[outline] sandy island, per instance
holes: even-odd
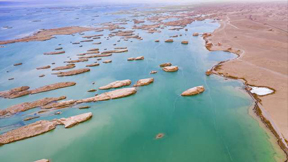
[[[34,34],[33,35],[18,39],[4,41],[0,41],[0,45],[3,44],[7,44],[19,42],[39,41],[43,41],[51,39],[55,35],[67,35],[87,31],[96,30],[93,28],[82,27],[74,26],[70,26],[72,27],[67,27],[52,29],[46,29],[39,31]]]
[[[150,33],[159,32],[161,25],[173,27],[169,30],[182,30],[186,25],[198,20],[211,19],[217,20],[222,25],[212,33],[202,34],[207,49],[211,51],[215,51],[220,50],[234,53],[238,55],[238,58],[224,62],[208,70],[206,74],[215,73],[227,77],[237,79],[243,79],[245,84],[253,86],[267,87],[275,91],[274,93],[263,96],[259,96],[255,95],[257,102],[255,111],[266,124],[278,139],[278,143],[288,156],[288,99],[288,49],[287,42],[288,34],[287,23],[288,19],[287,16],[288,12],[285,3],[272,2],[274,3],[251,3],[247,4],[241,3],[211,4],[187,6],[183,7],[179,6],[178,10],[172,11],[169,15],[153,16],[146,19],[156,24],[149,25],[136,25],[132,28],[146,30]],[[31,36],[14,40],[0,41],[0,44],[5,44],[18,42],[37,41],[42,41],[50,39],[55,35],[61,35],[70,34],[93,30],[93,28],[79,27],[65,27],[63,28],[44,30],[38,32]],[[119,31],[111,33],[110,37],[115,36],[125,36],[125,39],[133,38],[142,39],[140,36],[132,34],[134,31]],[[124,29],[126,28],[118,26],[122,24],[104,23],[99,31],[106,29],[111,31],[117,29]],[[161,21],[170,18],[178,18],[178,20],[167,23]],[[80,102],[93,101],[100,97],[93,97]],[[143,23],[143,21],[134,19],[134,23],[139,24]],[[131,89],[128,95],[136,93],[136,90]],[[197,15],[206,15],[203,17],[196,17],[192,19],[191,17]],[[201,34],[194,33],[193,36],[200,36]],[[72,63],[79,62],[73,60],[67,63]],[[178,11],[182,11],[181,15],[177,14]],[[165,42],[174,42],[170,39]],[[156,12],[165,12],[165,10]],[[163,68],[172,68],[170,66]],[[106,99],[111,99],[111,96]]]

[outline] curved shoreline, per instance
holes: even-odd
[[[217,71],[222,65],[224,63],[240,58],[244,52],[242,49],[240,54],[238,49],[236,52],[235,50],[222,48],[214,49],[208,48],[212,46],[206,45],[211,42],[206,40],[206,39],[205,35],[203,38],[206,42],[205,43],[207,50],[212,51],[220,51],[229,52],[237,55],[237,57],[235,58],[224,61],[221,61],[215,65],[210,69],[211,73],[227,78],[237,80],[241,80],[245,86],[246,91],[252,98],[255,101],[253,110],[254,112],[261,120],[272,133],[276,138],[278,141],[277,143],[284,152],[287,158],[288,156],[288,146],[285,140],[286,140],[282,135],[277,126],[273,121],[264,108],[259,105],[259,102],[261,105],[261,99],[255,94],[253,94],[247,89],[249,85],[251,86],[255,86],[260,87],[257,85],[248,84],[246,79],[244,78],[235,77],[231,75],[227,75],[218,71]],[[8,44],[20,42],[39,41],[43,41],[51,39],[55,35],[66,35],[83,32],[86,31],[94,30],[93,28],[79,27],[75,27],[71,26],[73,27],[66,27],[53,29],[49,29],[37,32],[33,35],[17,39],[4,41],[0,41],[0,45],[3,44]],[[273,90],[273,93],[269,94],[267,95],[272,95],[275,94],[276,90],[274,88],[270,87],[264,86]],[[219,29],[223,26],[220,22],[221,26],[218,29]],[[212,31],[215,32],[217,29],[216,30]]]
[[[265,109],[259,104],[261,104],[261,100],[258,96],[257,94],[253,94],[248,90],[249,86],[255,86],[260,87],[257,85],[248,84],[247,80],[245,78],[241,78],[230,75],[227,75],[218,71],[217,71],[222,65],[224,63],[240,58],[241,56],[244,52],[240,53],[223,49],[218,49],[214,50],[209,48],[209,44],[207,47],[208,41],[203,36],[203,40],[205,40],[205,45],[207,50],[210,51],[220,51],[229,52],[234,54],[238,56],[237,57],[232,59],[229,59],[225,61],[221,61],[215,65],[210,69],[209,69],[213,75],[214,74],[218,75],[222,77],[236,80],[240,80],[245,86],[245,90],[251,97],[254,101],[254,105],[253,110],[255,114],[259,117],[262,122],[271,132],[277,140],[278,145],[285,154],[287,159],[288,159],[288,145],[286,141],[287,141],[281,133],[280,130],[273,120],[269,115]],[[271,95],[275,94],[276,90],[274,88],[266,86],[262,86],[262,87],[266,87],[271,89],[274,91],[271,93],[263,96]],[[222,25],[220,22],[221,26],[218,29],[222,27]],[[217,29],[212,32],[213,34]]]
[[[236,54],[238,56],[237,58],[228,60],[219,62],[219,63],[211,68],[212,73],[228,78],[237,80],[241,80],[243,81],[246,88],[247,93],[250,95],[255,102],[254,108],[253,109],[256,115],[260,117],[261,120],[268,128],[274,135],[278,141],[278,144],[283,151],[285,152],[287,158],[288,154],[288,147],[284,137],[282,136],[280,131],[276,124],[273,121],[269,115],[261,105],[261,100],[257,95],[253,95],[250,91],[247,90],[247,86],[250,85],[245,78],[241,78],[235,77],[231,75],[225,75],[224,73],[220,73],[220,72],[216,70],[221,67],[223,63],[240,58],[244,52],[240,54],[236,52],[235,53],[228,50],[228,51],[224,49],[219,49],[219,51],[224,51]],[[6,44],[19,42],[36,41],[43,41],[51,39],[55,35],[65,35],[63,34],[57,34],[45,35],[48,37],[38,38],[37,36],[40,32],[38,32],[30,36],[28,36],[23,38],[12,40],[4,41],[0,41],[0,44]],[[42,31],[40,31],[42,32],[60,29],[61,28],[56,28],[58,29],[50,29]],[[273,95],[276,91],[275,89],[268,87],[269,88],[274,90],[274,92],[268,95]],[[78,33],[83,31],[76,31],[73,33]],[[92,28],[84,31],[94,30]],[[74,34],[69,32],[66,34]],[[70,27],[65,27],[68,28],[72,28]],[[208,48],[207,49],[210,51]]]

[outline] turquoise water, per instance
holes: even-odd
[[[36,100],[46,97],[56,97],[64,95],[69,99],[80,99],[94,96],[96,94],[87,92],[88,89],[96,88],[116,80],[131,79],[133,84],[140,79],[151,77],[155,79],[153,84],[138,88],[138,92],[132,96],[115,100],[84,104],[92,107],[89,109],[79,110],[77,106],[61,110],[63,114],[56,116],[52,113],[42,114],[40,118],[23,122],[24,118],[36,112],[40,109],[34,109],[16,115],[10,118],[0,119],[1,134],[14,128],[40,120],[67,117],[87,112],[93,112],[93,119],[69,129],[59,126],[53,131],[36,137],[5,145],[0,148],[0,162],[27,162],[45,158],[50,159],[54,162],[75,161],[128,162],[132,161],[189,162],[193,161],[202,162],[227,162],[231,161],[248,162],[270,162],[283,156],[272,143],[269,135],[248,112],[253,103],[252,99],[243,91],[243,84],[237,81],[225,79],[214,75],[207,77],[205,71],[220,61],[234,58],[237,56],[224,52],[208,52],[204,46],[204,42],[201,37],[192,37],[193,32],[211,32],[220,26],[208,20],[201,22],[195,22],[188,26],[188,31],[173,31],[165,29],[160,33],[149,34],[144,31],[136,31],[145,40],[122,41],[118,43],[119,38],[114,37],[109,40],[101,39],[102,45],[94,45],[90,42],[84,43],[82,48],[70,43],[81,40],[81,36],[77,34],[61,36],[47,41],[10,44],[4,48],[0,48],[0,90],[5,90],[19,86],[26,85],[33,88],[62,81],[73,81],[78,82],[76,86],[23,97],[11,100],[0,98],[1,109],[19,103]],[[112,64],[104,64],[100,60],[100,67],[92,67],[89,73],[68,77],[58,77],[51,74],[51,69],[41,70],[35,68],[56,62],[52,67],[61,66],[68,56],[75,60],[78,53],[82,53],[91,48],[114,49],[113,43],[117,43],[117,47],[128,47],[129,52],[117,54],[105,59],[113,59]],[[181,97],[180,95],[185,89],[204,84],[206,91],[200,95],[189,97]],[[161,70],[158,64],[169,62],[179,66],[179,71],[174,73],[168,73]],[[42,53],[52,51],[60,44],[66,52],[64,55],[46,56]],[[174,43],[164,43],[164,40],[175,34],[183,34],[182,37],[174,38]],[[127,57],[145,56],[145,60],[128,62]],[[90,63],[95,62],[96,57],[86,62],[76,64],[76,68],[81,68]],[[159,133],[165,133],[164,138],[155,140],[155,136]],[[181,45],[181,40],[190,40],[188,45]],[[13,63],[23,62],[23,66],[13,67]],[[152,69],[159,72],[153,75],[149,74]],[[92,35],[96,32],[86,32],[85,35]],[[103,31],[104,36],[108,35],[110,31]],[[160,39],[161,43],[155,43],[154,39]],[[45,78],[39,78],[39,74],[45,74]],[[7,80],[12,77],[16,78],[12,81]],[[99,89],[98,93],[106,92]],[[127,27],[133,25],[129,23]]]

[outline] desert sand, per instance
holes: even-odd
[[[276,129],[279,129],[281,133],[287,141],[288,137],[288,53],[288,40],[287,17],[288,11],[284,3],[268,3],[256,4],[249,4],[209,5],[198,8],[199,12],[207,14],[213,14],[209,17],[219,20],[221,27],[214,31],[211,36],[205,39],[213,44],[212,50],[224,50],[230,48],[234,51],[239,50],[239,58],[222,63],[216,70],[217,73],[228,77],[237,78],[241,78],[249,85],[268,87],[274,89],[276,93],[265,96],[257,96],[261,100],[260,105],[267,111],[270,122],[275,123]]]
[[[234,53],[240,56],[235,59],[223,62],[211,69],[207,70],[206,75],[210,75],[212,73],[216,73],[223,76],[235,79],[242,79],[247,85],[263,87],[267,87],[275,91],[274,93],[262,96],[255,96],[258,102],[257,107],[262,109],[260,113],[256,110],[266,124],[276,130],[276,136],[280,142],[284,142],[287,155],[288,149],[287,145],[288,137],[288,49],[287,4],[283,3],[274,2],[272,3],[253,3],[247,4],[241,3],[211,4],[193,5],[192,7],[186,6],[183,8],[179,7],[175,12],[171,12],[170,15],[149,17],[148,20],[156,22],[156,24],[148,25],[134,26],[133,29],[138,29],[147,30],[152,33],[157,32],[156,28],[160,28],[161,25],[170,26],[169,30],[182,30],[186,25],[191,23],[196,20],[213,19],[221,24],[220,28],[211,33],[206,33],[202,34],[207,49],[211,51],[215,51],[219,50]],[[7,41],[0,41],[0,44],[31,41],[41,41],[51,39],[55,35],[71,34],[96,29],[79,27],[67,27],[55,29],[43,30],[31,36],[19,39]],[[79,103],[117,98],[120,96],[127,96],[136,93],[136,89],[131,88],[129,89],[121,89],[105,93],[98,96],[86,99],[80,100]],[[72,63],[88,61],[88,58],[109,56],[113,53],[118,53],[127,52],[127,49],[115,49],[102,52],[102,55],[95,55],[85,56],[77,60],[73,60],[65,61],[68,63]],[[143,39],[137,35],[134,35],[132,29],[127,31],[115,32],[109,36],[125,36],[126,39],[131,38]],[[111,30],[124,28],[115,23],[107,23],[97,30],[107,29]],[[177,71],[179,67],[173,66],[169,65],[162,65],[164,71]],[[161,21],[169,18],[179,18],[180,20],[173,21],[165,23]],[[194,36],[201,36],[201,33],[189,33]],[[134,23],[138,24],[143,21],[134,19]],[[206,15],[201,17],[189,18],[197,15]],[[173,42],[173,39],[168,39],[164,42]],[[102,63],[109,63],[113,60],[106,60]],[[88,42],[94,40],[83,40],[80,42]],[[179,16],[178,11],[184,12]],[[127,60],[135,60],[135,58],[130,58]],[[90,38],[97,35],[92,36],[82,38]],[[92,53],[86,53],[82,55],[91,54]],[[286,140],[282,140],[282,135]],[[94,54],[96,50],[92,50]],[[165,12],[164,10],[158,12]]]

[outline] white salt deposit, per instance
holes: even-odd
[[[250,86],[250,88],[252,88],[250,92],[258,95],[261,96],[273,93],[274,91],[271,89],[264,87],[256,87]]]

